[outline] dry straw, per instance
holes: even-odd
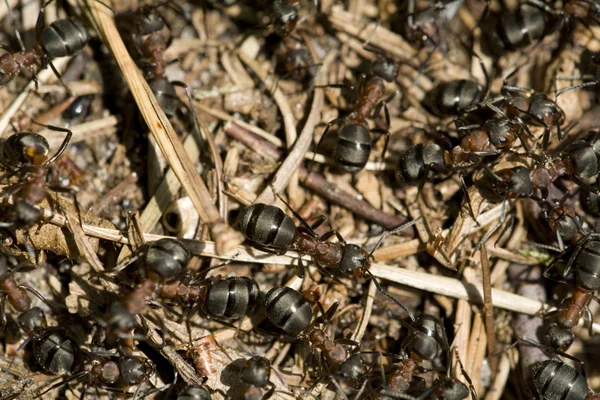
[[[149,86],[143,77],[137,66],[129,54],[117,29],[111,11],[99,2],[80,0],[83,6],[90,10],[91,19],[113,54],[122,72],[130,90],[150,131],[185,192],[189,195],[200,217],[201,221],[210,227],[212,236],[217,244],[217,252],[225,253],[243,241],[241,234],[233,230],[221,219],[218,209],[213,203],[205,183],[196,170],[193,163],[180,142],[170,122],[159,105]]]

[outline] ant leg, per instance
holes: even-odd
[[[292,213],[299,221],[308,231],[308,233],[314,237],[318,237],[314,231],[304,218],[298,214],[282,196],[278,193],[277,192],[273,186],[271,184],[271,188],[275,197],[279,198],[287,207]]]
[[[500,221],[491,229],[487,232],[481,240],[476,246],[473,251],[473,254],[477,253],[480,249],[495,232],[504,224],[506,217],[506,207],[507,199],[505,198],[502,203],[502,207]]]
[[[422,218],[420,217],[417,218],[411,221],[401,225],[393,229],[382,234],[375,246],[374,246],[372,251],[369,253],[368,258],[372,257],[374,252],[380,247],[386,237],[396,234],[412,226]]]
[[[37,125],[42,126],[56,132],[62,132],[66,133],[65,139],[63,141],[58,151],[49,159],[44,164],[49,164],[55,161],[63,154],[71,140],[73,134],[71,130],[51,125],[47,125],[34,120],[31,121]]]
[[[331,126],[338,124],[343,124],[345,120],[341,118],[338,118],[334,120],[329,122],[326,127],[322,135],[317,144],[313,153],[313,156],[307,168],[307,172],[311,173],[311,168],[312,166],[315,162],[315,158],[319,148],[329,132]]]
[[[318,217],[316,221],[311,224],[311,227],[313,230],[316,229],[323,224],[327,217],[324,215],[322,215]]]
[[[468,208],[470,215],[473,220],[478,225],[476,226],[481,226],[476,217],[473,209],[471,199],[464,178],[463,174],[459,174],[459,176],[460,181],[461,185],[460,186],[467,203]]]
[[[201,135],[200,125],[196,109],[193,103],[193,98],[190,90],[188,85],[183,82],[179,81],[171,81],[171,85],[182,87],[185,91],[188,101],[191,115],[193,120],[194,128],[198,134]]]
[[[365,275],[367,275],[374,283],[379,291],[394,302],[395,303],[406,313],[413,323],[415,320],[415,318],[412,312],[398,300],[393,296],[383,289],[383,288],[374,275],[369,271],[365,271]]]
[[[16,39],[22,52],[25,52],[26,50],[25,46],[21,37],[21,35],[17,27],[15,18],[14,17],[12,9],[9,5],[8,0],[4,0],[7,7],[8,11],[9,18],[13,27]]]
[[[455,353],[461,372],[468,384],[472,399],[475,400],[478,398],[474,387],[471,379],[464,368],[464,366],[460,358],[457,347],[456,349],[455,347]]]
[[[5,309],[5,304],[7,295],[5,294],[4,293],[0,299],[0,333],[3,332],[6,327],[8,322],[7,321]]]
[[[346,245],[346,241],[345,240],[338,231],[334,230],[330,230],[332,231],[327,232],[320,237],[319,239],[323,241],[325,241],[335,235],[339,242],[343,244],[344,245]]]
[[[75,93],[66,85],[62,79],[62,75],[60,73],[56,68],[50,59],[48,59],[48,63],[50,67],[56,76],[61,85],[65,88],[69,97],[74,97]],[[36,89],[37,91],[37,86]]]
[[[298,264],[296,270],[296,274],[299,278],[304,279],[306,270],[306,268],[303,262],[301,256],[298,260]]]

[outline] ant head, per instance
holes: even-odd
[[[271,370],[271,365],[269,360],[261,356],[254,356],[245,361],[243,369],[242,368],[240,379],[246,384],[264,388],[269,382]]]
[[[134,23],[138,34],[144,36],[161,30],[167,25],[161,13],[158,11],[156,6],[150,6],[146,5],[146,6],[141,7],[135,15]]]
[[[528,114],[532,115],[537,120],[543,123],[546,127],[559,126],[564,123],[565,117],[563,110],[553,101],[548,98],[544,93],[535,93],[531,98]]]
[[[13,135],[6,140],[2,147],[1,159],[7,165],[14,167],[19,167],[23,165],[42,165],[47,161],[49,149],[49,144],[45,138],[37,133],[22,132]]]
[[[366,371],[364,361],[359,353],[356,353],[348,358],[348,359],[339,366],[337,373],[340,378],[345,381],[359,382],[365,379]]]
[[[515,195],[518,197],[530,197],[533,193],[533,186],[531,181],[530,172],[528,168],[522,166],[518,166],[520,167],[513,168],[511,173],[505,181],[505,187],[509,195],[510,194]]]
[[[395,61],[389,58],[385,57],[379,57],[375,60],[374,60],[371,66],[371,73],[376,76],[380,77],[388,82],[394,82],[398,74],[398,66]]]
[[[514,122],[507,118],[502,116],[498,116],[488,119],[484,124],[484,129],[488,134],[491,143],[498,148],[505,148],[510,147],[513,142],[515,142],[518,136],[516,132],[519,127]]]
[[[348,244],[344,246],[340,263],[340,271],[343,273],[353,273],[360,269],[364,268],[368,269],[370,262],[368,255],[360,246],[352,244]]]
[[[181,242],[175,239],[163,238],[150,244],[145,256],[145,266],[147,271],[159,274],[162,277],[172,277],[177,275],[183,271],[189,262],[190,254]]]
[[[545,338],[546,343],[548,346],[561,352],[566,352],[570,347],[574,340],[574,334],[570,329],[566,329],[562,327],[555,323],[552,323],[549,327],[546,333]]]
[[[127,310],[125,308],[121,302],[115,300],[110,306],[108,312],[108,319],[106,324],[113,329],[120,330],[133,329],[136,325],[135,317]]]
[[[298,9],[294,5],[282,0],[278,0],[273,2],[273,13],[272,17],[273,23],[278,34],[282,36],[289,35],[295,28],[299,18],[298,13]]]
[[[548,222],[552,230],[561,236],[562,240],[570,240],[577,232],[581,230],[581,226],[574,212],[570,207],[558,206],[551,209],[547,216]]]
[[[30,309],[22,313],[18,316],[18,323],[21,328],[27,335],[31,336],[34,332],[38,331],[47,327],[47,323],[45,314],[41,308],[37,307],[33,307]]]
[[[121,373],[121,381],[124,386],[132,386],[141,384],[145,380],[149,378],[154,372],[154,365],[147,359],[142,358],[140,357],[128,356],[120,359],[119,362],[119,366]]]
[[[436,384],[435,395],[436,393],[436,398],[450,400],[461,400],[467,398],[469,395],[469,390],[466,385],[465,385],[457,379],[440,379]]]

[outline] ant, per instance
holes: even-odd
[[[154,373],[155,367],[151,361],[145,358],[132,356],[121,356],[115,361],[108,359],[100,359],[92,355],[91,359],[87,359],[82,355],[78,361],[69,372],[73,374],[72,376],[51,386],[36,396],[40,397],[54,389],[73,381],[85,382],[82,391],[82,399],[85,394],[87,387],[94,384],[111,392],[127,393],[121,390],[117,391],[114,387],[118,387],[125,388],[133,386],[137,386],[135,397],[142,383],[149,380]]]
[[[336,374],[345,380],[357,380],[364,376],[364,364],[359,355],[350,353],[344,345],[359,346],[356,342],[344,339],[340,340],[331,340],[323,327],[330,321],[338,308],[339,303],[335,302],[326,312],[317,300],[317,304],[322,314],[312,322],[313,313],[309,303],[303,294],[291,288],[283,286],[271,289],[265,296],[265,314],[271,323],[282,330],[287,334],[295,336],[300,335],[321,352],[323,368],[327,371],[327,375]]]
[[[19,285],[12,275],[19,268],[16,258],[3,250],[0,253],[0,293],[2,293],[2,299],[0,306],[2,314],[1,321],[1,330],[4,330],[7,324],[4,305],[6,298],[16,312],[23,313],[31,308],[31,299],[23,286]]]
[[[392,29],[396,30],[408,40],[412,45],[420,48],[430,45],[445,51],[447,47],[441,37],[442,31],[442,25],[447,25],[454,16],[460,3],[455,0],[436,0],[432,1],[410,0],[399,4],[399,9],[396,17],[392,25]]]
[[[489,20],[483,23],[490,28],[483,30],[482,44],[486,53],[499,57],[509,52],[524,48],[534,43],[539,43],[549,34],[560,28],[565,34],[572,29],[573,23],[577,18],[585,24],[587,18],[597,22],[600,15],[600,6],[593,1],[585,0],[568,0],[563,3],[562,9],[556,9],[551,5],[539,0],[528,0],[527,2],[520,4],[516,10],[505,11],[500,14],[491,16]],[[562,35],[564,40],[566,35]]]
[[[173,300],[189,304],[199,303],[204,314],[210,317],[218,319],[225,318],[231,320],[237,320],[248,314],[257,304],[260,292],[258,285],[255,280],[245,277],[231,277],[229,278],[218,278],[206,280],[200,283],[185,283],[178,280],[162,284],[159,291],[159,296],[164,299]]]
[[[19,44],[21,51],[15,51],[9,45],[1,44],[0,49],[8,51],[0,57],[0,86],[4,86],[11,81],[23,71],[28,71],[35,83],[37,91],[39,83],[35,74],[35,68],[44,69],[49,65],[61,84],[65,87],[68,93],[72,95],[71,91],[62,80],[61,75],[50,60],[53,58],[76,55],[88,43],[89,36],[83,24],[77,18],[60,19],[53,22],[50,26],[44,27],[45,8],[54,0],[48,0],[42,7],[38,15],[35,28],[36,44],[32,49],[26,50],[19,31],[15,28],[15,35]]]
[[[7,205],[9,197],[14,196],[14,203],[8,207],[4,221],[0,223],[0,227],[12,227],[24,230],[25,245],[32,259],[35,258],[33,250],[29,244],[29,235],[28,230],[41,221],[43,217],[42,211],[38,206],[46,198],[53,209],[57,204],[50,194],[50,190],[56,192],[68,193],[73,196],[76,209],[79,213],[79,205],[76,199],[74,189],[62,186],[48,184],[49,166],[60,157],[66,149],[72,136],[72,132],[68,129],[33,122],[37,124],[59,132],[65,132],[66,136],[57,152],[49,158],[49,143],[44,137],[36,133],[22,132],[11,135],[2,145],[0,151],[0,164],[7,172],[0,178],[6,181],[15,175],[19,181],[6,187],[2,197],[2,204]]]
[[[425,372],[429,371],[418,366],[425,360],[432,361],[445,354],[446,364],[446,375],[438,378],[431,388],[427,389],[419,398],[425,398],[432,392],[437,399],[453,399],[460,400],[466,398],[470,392],[473,399],[477,398],[474,387],[458,357],[458,361],[462,372],[469,385],[469,388],[457,379],[451,377],[451,353],[444,327],[439,319],[431,315],[424,314],[407,326],[410,332],[401,345],[402,352],[409,355],[402,359],[395,370],[389,375],[386,384],[385,373],[383,377],[383,384],[378,390],[379,394],[393,397],[404,393],[410,388],[414,372]]]
[[[164,113],[170,118],[174,116],[179,107],[180,101],[175,90],[175,86],[183,87],[186,91],[192,116],[196,125],[197,118],[188,87],[185,83],[178,81],[169,81],[166,75],[167,63],[164,59],[164,54],[171,41],[170,34],[167,38],[161,31],[166,27],[171,28],[158,9],[163,6],[168,7],[180,14],[184,15],[183,11],[175,4],[168,2],[162,2],[152,6],[142,6],[134,12],[123,13],[116,17],[119,24],[119,29],[127,33],[126,37],[131,39],[131,50],[135,50],[139,66],[144,72],[149,85]]]
[[[337,167],[341,170],[346,172],[355,173],[363,169],[368,161],[373,143],[369,131],[386,135],[382,156],[384,158],[390,134],[388,130],[379,128],[370,129],[366,119],[371,118],[377,119],[383,108],[385,117],[386,125],[389,129],[390,119],[387,103],[398,93],[394,92],[384,100],[379,100],[385,95],[385,83],[383,78],[375,75],[367,78],[366,74],[362,74],[358,85],[357,98],[352,112],[343,118],[338,118],[329,122],[317,146],[317,150],[334,124],[340,126],[333,144],[332,157]],[[339,85],[329,85],[333,87],[339,87]]]
[[[331,231],[319,236],[313,231],[325,221],[324,215],[311,226],[296,212],[290,208],[293,214],[301,223],[302,227],[296,227],[292,219],[277,207],[260,203],[249,206],[242,210],[238,217],[237,225],[246,238],[254,243],[255,247],[269,251],[284,252],[290,250],[311,256],[319,270],[335,280],[335,276],[325,268],[333,267],[343,274],[352,275],[356,277],[367,277],[373,281],[381,293],[385,295],[397,304],[413,319],[412,313],[396,299],[385,291],[377,280],[369,271],[373,256],[373,252],[379,247],[387,236],[397,233],[413,225],[415,221],[407,223],[383,234],[371,252],[367,252],[359,246],[347,243],[337,231]],[[297,271],[299,277],[304,277],[304,266],[300,259]],[[339,242],[331,242],[327,240],[333,236],[337,238]]]
[[[130,334],[136,325],[135,316],[145,310],[147,300],[157,292],[160,284],[178,275],[185,269],[190,258],[190,254],[179,240],[168,238],[163,238],[145,245],[129,262],[128,265],[139,259],[143,269],[143,278],[142,282],[137,285],[119,301],[111,303],[105,323],[116,333],[118,339],[122,339],[123,351],[127,354],[131,354],[133,350],[133,338]],[[116,270],[121,269],[117,266]]]
[[[588,233],[578,241],[575,251],[571,255],[561,275],[567,277],[572,267],[575,269],[575,289],[567,305],[559,310],[558,315],[557,323],[560,328],[570,329],[577,325],[579,321],[584,314],[590,323],[591,330],[591,312],[588,307],[591,300],[595,299],[594,292],[600,288],[600,234],[594,233]],[[549,272],[556,264],[559,259],[559,257],[544,270],[544,276],[548,278],[555,279],[554,277],[549,276]]]

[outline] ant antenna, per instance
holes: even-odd
[[[419,217],[411,221],[391,230],[382,234],[380,238],[374,247],[371,251],[368,256],[369,258],[373,257],[373,253],[380,247],[383,241],[387,236],[396,234],[416,224],[422,218],[420,215]]]

